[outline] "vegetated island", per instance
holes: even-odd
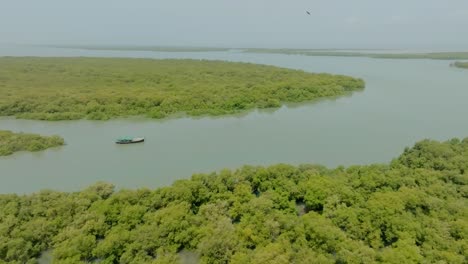
[[[450,65],[458,68],[461,68],[468,69],[468,62],[462,62],[458,61],[453,63]]]
[[[126,51],[143,51],[166,52],[210,52],[229,51],[231,48],[206,47],[199,47],[177,46],[149,46],[127,45],[129,46],[121,45],[46,45],[47,47],[62,48],[80,49],[87,50],[103,50]]]
[[[267,108],[278,107],[287,102],[302,102],[320,98],[336,96],[363,89],[365,85],[363,80],[339,75],[317,74],[271,66],[220,61],[188,60],[121,59],[117,58],[49,58],[27,57],[2,57],[0,63],[0,116],[13,116],[26,119],[53,120],[89,119],[104,120],[115,117],[142,115],[153,118],[162,118],[178,113],[184,113],[191,116],[230,114],[256,108]]]
[[[380,53],[358,52],[360,51],[353,52],[349,52],[333,50],[321,50],[299,49],[266,49],[250,48],[244,50],[244,52],[255,53],[262,53],[279,54],[294,55],[317,56],[325,56],[348,57],[363,57],[383,59],[423,59],[446,60],[461,60],[468,59],[468,52],[441,52],[419,53]]]
[[[0,259],[5,263],[32,263],[44,251],[51,252],[56,263],[178,263],[180,253],[189,253],[203,263],[312,263],[379,263],[466,263],[466,251],[468,244],[468,187],[468,137],[461,141],[454,139],[443,143],[427,140],[421,141],[387,165],[380,164],[331,169],[316,165],[292,166],[281,164],[265,168],[248,166],[235,171],[225,170],[219,173],[194,175],[191,180],[179,180],[170,187],[156,189],[122,190],[115,192],[113,185],[100,183],[79,192],[69,193],[45,191],[29,195],[0,195]]]
[[[385,53],[384,51],[376,53],[369,52],[369,50],[353,49],[349,50],[337,49],[302,49],[276,48],[229,48],[201,47],[165,46],[128,46],[118,45],[110,46],[88,45],[72,45],[50,46],[48,47],[81,49],[90,50],[104,50],[127,51],[145,51],[168,52],[224,52],[232,50],[248,53],[260,53],[279,54],[294,55],[317,56],[351,57],[363,57],[383,59],[423,59],[446,60],[463,60],[468,59],[468,52],[403,52]]]
[[[43,150],[59,146],[64,145],[64,139],[58,136],[42,136],[37,134],[23,133],[14,133],[10,131],[0,130],[0,156],[7,156],[19,151],[29,151],[34,152]]]

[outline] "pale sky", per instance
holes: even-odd
[[[468,50],[468,0],[276,0],[73,0],[0,0],[0,43],[31,44],[51,44],[150,45],[249,47],[321,48],[440,48]],[[306,14],[307,9],[312,15]]]

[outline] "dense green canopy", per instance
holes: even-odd
[[[453,66],[460,68],[463,68],[468,69],[468,62],[456,62],[452,64],[454,65]]]
[[[0,156],[10,155],[18,151],[39,151],[54,147],[63,145],[64,141],[62,137],[56,136],[52,136],[50,137],[27,133],[15,133],[8,131],[0,130]]]
[[[344,76],[308,73],[301,71],[262,65],[216,61],[136,59],[101,58],[31,58],[2,57],[0,61],[0,115],[32,119],[57,120],[86,118],[91,119],[107,119],[120,116],[143,115],[155,118],[162,118],[175,113],[185,113],[189,115],[201,115],[206,114],[215,115],[228,114],[255,108],[279,107],[283,102],[300,102],[319,98],[342,95],[348,92],[364,89],[364,84],[362,80]]]
[[[387,165],[373,165],[331,169],[314,165],[290,166],[281,164],[266,168],[247,166],[236,171],[225,170],[219,173],[195,175],[189,180],[181,180],[166,188],[115,191],[111,184],[99,183],[80,192],[72,193],[45,191],[29,195],[0,195],[0,263],[32,263],[44,250],[51,250],[56,263],[74,263],[100,261],[107,263],[177,263],[181,257],[188,254],[204,263],[312,263],[376,263],[466,263],[468,252],[468,186],[468,137],[462,141],[456,139],[443,143],[427,140],[421,141]]]

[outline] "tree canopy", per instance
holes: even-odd
[[[463,68],[468,69],[468,62],[464,62],[456,61],[458,62],[454,62],[452,65],[459,68]]]
[[[0,130],[0,156],[4,156],[13,154],[14,152],[23,151],[32,151],[32,152],[44,150],[50,148],[59,146],[64,145],[64,139],[58,136],[42,136],[37,134],[25,133],[14,133],[10,131]]]
[[[172,186],[156,189],[116,190],[112,184],[98,183],[79,192],[67,193],[46,190],[28,195],[5,194],[0,196],[0,263],[34,263],[41,252],[51,251],[55,263],[178,263],[188,255],[204,263],[312,263],[371,263],[466,263],[468,244],[468,187],[468,138],[462,140],[454,139],[443,143],[429,140],[421,141],[388,164],[379,164],[330,169],[317,165],[292,166],[283,164],[266,167],[246,166],[235,171],[225,170],[218,173],[194,175],[191,179],[177,181]]]
[[[271,66],[217,61],[132,59],[106,58],[48,58],[26,57],[2,57],[0,61],[0,116],[15,116],[20,118],[45,120],[90,119],[103,120],[115,117],[141,115],[154,118],[162,118],[172,114],[183,113],[193,116],[200,115],[216,115],[229,114],[256,108],[278,107],[285,102],[301,102],[326,97],[341,95],[364,88],[364,82],[360,79],[338,75],[306,73],[302,71],[280,68]]]

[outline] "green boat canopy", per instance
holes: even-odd
[[[121,137],[116,140],[120,141],[129,141],[133,140],[133,137],[127,136],[123,137]]]

